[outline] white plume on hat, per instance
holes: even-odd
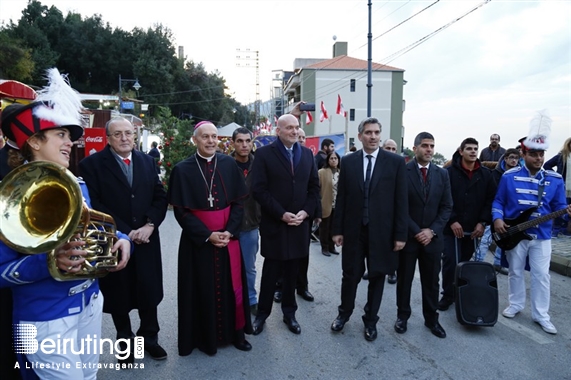
[[[528,149],[543,150],[547,150],[549,147],[549,136],[551,132],[551,126],[552,120],[549,116],[546,110],[542,110],[537,112],[537,113],[534,117],[530,122],[530,129],[528,134],[526,138],[523,143]]]
[[[37,97],[33,102],[45,102],[48,106],[39,106],[34,108],[33,112],[35,116],[41,119],[50,121],[60,126],[73,125],[81,126],[81,111],[83,108],[79,95],[69,84],[67,77],[59,73],[58,68],[52,68],[47,70],[46,77],[48,85],[39,91]]]

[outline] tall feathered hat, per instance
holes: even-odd
[[[70,135],[72,142],[78,139],[84,134],[81,125],[81,112],[83,108],[78,94],[69,84],[66,77],[60,74],[56,68],[47,69],[46,77],[48,81],[48,85],[39,91],[35,101],[27,105],[13,104],[3,109],[1,117],[1,127],[4,134],[20,148],[24,146],[28,138],[38,132],[51,129],[65,127],[70,131]]]
[[[522,151],[546,151],[549,147],[549,136],[551,132],[551,126],[552,120],[549,116],[546,110],[538,111],[538,112],[530,122],[530,127],[528,135],[524,138],[520,139],[519,142],[521,143]]]

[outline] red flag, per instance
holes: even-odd
[[[325,108],[323,101],[321,101],[321,109],[320,118],[320,122],[323,122],[324,119],[328,119],[328,114],[326,109]]]
[[[308,125],[313,122],[313,118],[311,114],[311,112],[306,111],[306,125]]]
[[[337,114],[341,115],[345,117],[346,115],[346,113],[343,106],[340,95],[338,93],[338,99],[336,113]]]

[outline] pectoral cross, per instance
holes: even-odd
[[[210,193],[208,198],[207,199],[209,202],[211,208],[213,207],[213,203],[214,199],[211,193]]]

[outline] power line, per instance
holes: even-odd
[[[417,47],[440,32],[472,13],[491,1],[492,0],[486,0],[467,12],[453,20],[429,34],[423,37],[415,42],[400,50],[392,54],[381,60],[384,66],[398,58]],[[336,92],[343,88],[347,84],[343,84],[339,86],[324,94],[321,96],[326,96]],[[365,73],[356,76],[354,79],[357,80],[361,79],[367,75],[366,71]],[[355,74],[350,74],[340,80],[345,79],[353,76]],[[322,87],[327,87],[328,85]]]

